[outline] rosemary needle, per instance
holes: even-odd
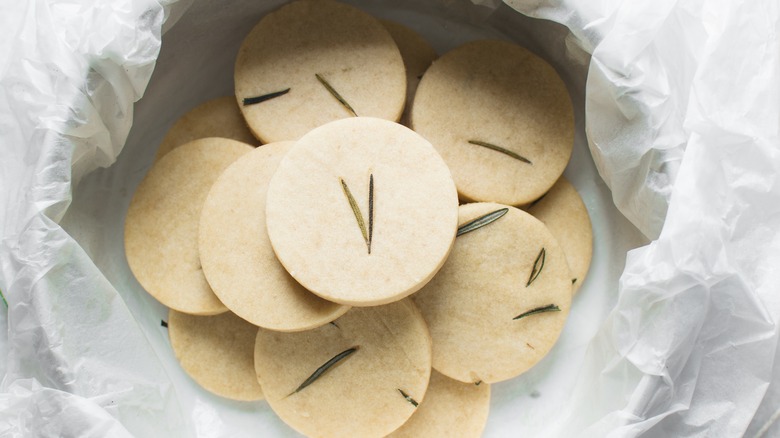
[[[260,103],[283,95],[288,93],[292,89],[288,88],[283,90],[270,93],[260,96],[245,98],[243,100],[243,105],[246,106]]]
[[[373,235],[374,198],[374,183],[373,174],[370,174],[369,185],[368,214],[368,230],[366,227],[365,221],[358,205],[348,186],[344,180],[340,179],[343,191],[347,199],[352,210],[361,233],[367,246],[368,254],[371,254],[371,247]]]
[[[342,360],[354,353],[359,349],[359,346],[355,346],[344,351],[336,355],[321,366],[292,392],[290,395],[292,395],[299,392],[314,382],[332,367]]]
[[[355,218],[365,242],[369,246],[369,239],[368,234],[363,217],[362,213],[346,182],[342,179],[340,179],[343,191],[353,212]],[[370,248],[369,251],[370,254]]]
[[[508,212],[508,208],[503,208],[486,214],[466,223],[458,228],[456,236],[459,236],[475,230],[487,225],[499,219]]]
[[[469,140],[467,143],[480,146],[502,153],[518,160],[524,162],[528,164],[532,164],[532,162],[526,158],[514,152],[496,145],[487,142],[476,140]]]
[[[406,400],[416,408],[419,405],[417,401],[415,400],[401,389],[399,387],[398,391]]]
[[[323,85],[330,94],[335,98],[350,112],[355,116],[357,116],[356,112],[346,100],[332,87],[324,77],[317,73],[315,76],[319,82]]]
[[[513,318],[513,320],[518,320],[522,318],[536,314],[548,312],[558,312],[561,310],[558,306],[553,304],[550,304],[545,306],[539,307],[523,313]]]
[[[529,285],[534,282],[541,273],[544,266],[546,256],[546,252],[545,248],[542,248],[539,254],[535,260],[533,266],[531,273],[527,282],[526,287],[531,286]]]
[[[368,205],[369,215],[368,222],[369,222],[367,243],[368,249],[368,254],[372,253],[371,252],[371,248],[373,233],[373,216],[374,204],[373,206],[374,183],[373,174],[370,174],[369,187],[369,198]]]

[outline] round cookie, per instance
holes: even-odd
[[[383,306],[362,308],[353,308],[335,322],[310,331],[293,333],[274,332],[262,329],[258,332],[255,353],[255,367],[266,398],[272,409],[291,427],[307,436],[330,437],[382,437],[400,427],[415,411],[415,404],[423,401],[430,374],[431,341],[424,320],[412,302],[403,300]]]
[[[226,96],[207,101],[197,106],[185,114],[173,124],[163,139],[155,156],[155,162],[176,147],[201,138],[216,137],[227,138],[253,145],[258,142],[249,130],[237,105],[234,96]]]
[[[215,138],[208,138],[194,141],[173,150],[155,164],[138,187],[129,206],[125,223],[125,248],[128,265],[139,282],[150,294],[167,307],[189,314],[210,315],[228,311],[211,289],[202,273],[197,244],[200,213],[209,190],[221,172],[242,155],[254,149],[250,146],[234,140]]]
[[[403,25],[393,21],[385,20],[380,20],[388,31],[398,47],[406,69],[407,90],[405,110],[401,119],[402,124],[409,126],[409,115],[417,86],[424,73],[437,57],[437,53],[429,43],[419,34],[413,30]]]
[[[262,390],[257,380],[254,368],[254,347],[258,328],[229,312],[212,316],[202,316],[190,315],[170,310],[168,324],[169,339],[173,350],[184,371],[206,390],[223,397],[243,401],[259,400],[263,398]]]
[[[586,208],[579,194],[569,181],[562,176],[547,194],[529,207],[527,211],[545,224],[564,250],[568,264],[572,272],[573,293],[576,293],[586,277],[591,262],[593,247],[591,222]]]
[[[477,203],[460,206],[460,226],[494,211],[506,209],[506,213],[495,221],[458,237],[449,258],[438,274],[413,297],[428,323],[433,341],[433,368],[447,376],[460,381],[493,383],[514,377],[526,371],[544,357],[558,338],[568,315],[571,301],[571,275],[563,252],[555,239],[541,222],[522,210],[493,203]]]
[[[299,0],[286,5],[264,17],[249,33],[242,44],[235,65],[235,90],[239,106],[253,133],[265,143],[286,140],[296,140],[312,129],[331,121],[358,115],[398,121],[403,110],[406,90],[406,79],[403,61],[396,45],[385,28],[376,19],[354,7],[329,0]]]
[[[550,65],[524,48],[507,42],[486,40],[468,43],[445,54],[430,67],[419,84],[412,109],[412,127],[435,146],[450,167],[462,201],[490,201],[513,205],[527,204],[544,194],[561,175],[571,155],[574,136],[573,108],[564,83]]]
[[[374,118],[357,117],[332,122],[314,130],[299,140],[283,159],[268,188],[266,212],[267,228],[276,255],[293,277],[307,289],[328,300],[354,306],[378,305],[398,300],[418,290],[440,269],[450,251],[457,226],[457,194],[448,169],[431,144],[403,125]]]
[[[388,438],[411,438],[424,437],[437,438],[460,437],[465,438],[472,437],[476,438],[481,437],[489,414],[490,398],[490,385],[485,383],[477,385],[470,383],[464,383],[448,378],[433,369],[424,401],[418,406],[413,416],[400,428],[388,436]]]
[[[308,291],[293,279],[276,258],[266,231],[265,208],[268,184],[282,158],[292,146],[292,142],[278,142],[262,146],[243,156],[226,169],[212,187],[206,200],[201,215],[199,233],[199,251],[204,274],[215,293],[229,309],[244,319],[260,327],[283,331],[299,331],[317,327],[342,315],[349,308],[322,299]]]

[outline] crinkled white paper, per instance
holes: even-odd
[[[4,2],[0,8],[0,26],[6,36],[0,49],[0,188],[0,288],[8,301],[8,330],[2,338],[2,350],[7,353],[0,397],[0,436],[150,436],[157,433],[177,436],[183,423],[168,377],[126,305],[77,242],[57,224],[68,208],[74,181],[96,167],[109,165],[120,151],[132,121],[132,103],[142,95],[157,57],[165,9],[156,1],[127,1],[121,2],[32,0],[23,2]]]
[[[473,38],[510,38],[547,58],[564,77],[576,108],[578,132],[573,158],[565,173],[582,194],[594,222],[594,259],[589,277],[578,293],[565,332],[549,356],[528,374],[495,386],[486,436],[732,436],[777,435],[780,368],[774,369],[778,338],[780,242],[780,149],[780,13],[774,0],[748,2],[576,0],[510,0],[506,6],[492,0],[356,1],[352,2],[379,16],[403,22],[426,35],[441,52]],[[230,402],[202,391],[179,369],[160,323],[167,311],[141,289],[127,268],[122,241],[123,218],[132,193],[151,164],[156,147],[170,123],[197,103],[232,92],[232,63],[242,37],[260,17],[283,1],[195,2],[185,15],[186,0],[170,5],[152,0],[83,1],[32,0],[0,5],[0,27],[15,38],[0,44],[0,289],[8,299],[7,332],[0,333],[0,349],[8,358],[0,367],[0,436],[296,436],[262,403]],[[615,206],[654,242],[625,254],[643,242],[636,229],[619,214]],[[566,25],[524,17],[515,10]]]
[[[584,2],[573,0],[547,5],[514,4],[520,11],[566,23],[593,57],[588,75],[587,108],[589,143],[601,175],[611,187],[616,204],[647,236],[658,237],[651,245],[631,252],[621,281],[619,302],[591,345],[573,397],[566,403],[565,420],[550,430],[552,435],[617,436],[778,436],[780,409],[780,369],[775,362],[778,334],[780,263],[780,139],[778,135],[780,116],[780,7],[776,1],[734,2]]]

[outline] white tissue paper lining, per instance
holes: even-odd
[[[553,23],[525,18],[497,1],[434,0],[427,2],[369,0],[355,3],[378,16],[404,22],[427,36],[441,52],[472,38],[511,38],[547,58],[565,78],[577,110],[578,133],[573,158],[565,173],[582,194],[594,222],[594,258],[589,277],[578,294],[566,330],[550,355],[529,373],[493,388],[492,410],[485,436],[608,436],[722,436],[776,434],[780,391],[774,383],[779,301],[774,288],[778,281],[780,206],[778,132],[780,117],[780,14],[776,2],[760,0],[748,4],[662,1],[649,5],[611,0],[506,1],[516,11],[565,24],[571,33]],[[175,26],[189,2],[120,1],[107,5],[95,1],[33,0],[0,6],[0,26],[16,39],[0,49],[0,126],[4,157],[0,164],[0,287],[8,301],[8,313],[0,313],[9,330],[0,334],[0,348],[9,359],[0,365],[0,436],[296,436],[262,403],[230,402],[202,391],[178,368],[160,323],[166,310],[144,292],[127,269],[122,243],[123,218],[132,193],[150,166],[156,146],[170,123],[197,103],[231,92],[232,61],[241,38],[262,15],[281,1],[196,2]],[[643,242],[637,231],[622,218],[615,206],[654,242],[625,255]],[[159,54],[162,29],[171,29]]]

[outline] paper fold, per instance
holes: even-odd
[[[579,12],[572,17],[544,7],[517,7],[524,12],[564,22],[578,35],[584,27],[598,30],[581,44],[593,54],[588,80],[587,127],[591,149],[600,173],[611,187],[617,207],[655,242],[630,254],[620,283],[620,299],[591,346],[577,389],[567,405],[567,421],[551,434],[576,433],[588,436],[740,436],[748,430],[758,433],[779,430],[771,404],[777,402],[775,355],[778,339],[777,322],[780,310],[774,289],[779,279],[773,267],[780,256],[780,242],[776,236],[780,191],[776,180],[780,170],[778,123],[780,119],[780,12],[773,2],[742,4],[695,1],[653,3],[605,2],[589,7],[582,2],[563,2]],[[600,16],[595,10],[611,12],[585,24],[576,18]],[[593,404],[593,393],[604,396]],[[618,382],[612,393],[603,390]],[[759,406],[769,386],[763,408]]]
[[[0,15],[3,27],[16,37],[0,54],[4,60],[0,76],[0,130],[2,149],[0,205],[0,286],[7,300],[8,333],[2,342],[8,357],[0,393],[3,414],[0,430],[2,436],[142,436],[161,432],[175,437],[181,421],[167,376],[127,308],[82,248],[57,224],[69,207],[73,187],[87,172],[115,161],[132,123],[132,104],[143,94],[158,52],[164,7],[155,1],[128,1],[121,3],[49,1],[36,0],[3,6]]]

